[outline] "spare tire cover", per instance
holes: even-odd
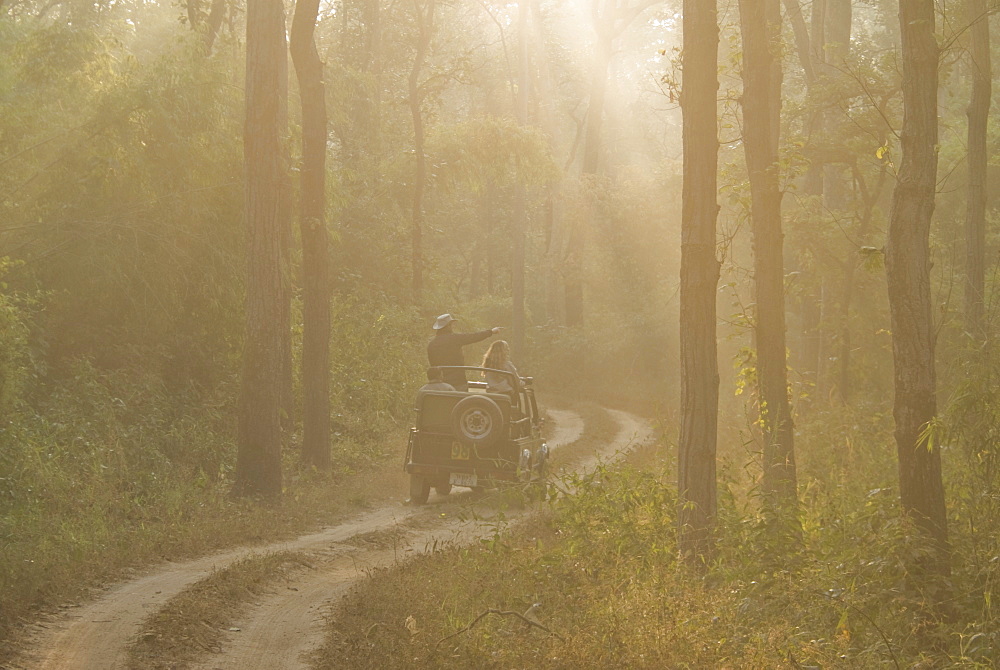
[[[502,412],[499,406],[490,398],[479,395],[474,395],[461,399],[454,407],[451,414],[451,422],[453,434],[463,443],[474,446],[492,446],[500,438],[504,425]]]

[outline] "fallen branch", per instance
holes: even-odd
[[[560,641],[565,642],[565,638],[558,633],[551,630],[543,625],[532,620],[519,613],[512,611],[503,611],[496,609],[488,609],[479,615],[467,626],[439,640],[435,645],[435,650],[444,642],[470,630],[483,619],[490,614],[495,614],[501,616],[512,616],[520,619],[530,626],[538,628],[550,635],[557,637]]]

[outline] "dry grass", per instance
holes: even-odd
[[[390,499],[404,500],[407,486],[394,452],[391,459],[370,463],[355,472],[328,475],[287,467],[286,496],[280,505],[262,505],[251,501],[233,499],[223,485],[215,489],[190,488],[170,502],[151,506],[140,519],[120,518],[99,507],[76,506],[71,521],[57,515],[32,522],[32,534],[14,538],[2,547],[0,561],[10,572],[5,576],[4,601],[0,610],[0,665],[13,659],[24,647],[28,632],[22,625],[63,604],[87,600],[98,585],[131,577],[135,570],[167,560],[180,561],[229,547],[260,544],[296,537],[302,533],[333,524],[369,504]]]
[[[809,487],[804,502],[805,533],[800,548],[781,547],[761,519],[745,512],[750,502],[732,497],[737,487],[724,480],[720,498],[719,555],[701,573],[678,563],[674,541],[676,500],[669,449],[650,447],[633,453],[622,466],[603,470],[579,483],[578,492],[551,505],[543,517],[473,548],[452,548],[376,574],[353,589],[329,624],[327,641],[315,659],[318,668],[396,669],[427,668],[581,668],[767,668],[994,667],[997,632],[986,624],[992,617],[975,597],[981,587],[968,582],[966,567],[955,571],[954,593],[969,591],[968,608],[949,620],[938,619],[924,592],[911,588],[901,556],[907,549],[893,496],[879,494],[878,481],[886,471],[884,454],[873,446],[855,455],[866,462],[843,464],[839,444],[822,444],[829,431],[818,430],[801,468]],[[535,602],[538,621],[564,639],[556,638],[513,617],[485,617],[469,630],[463,630],[488,610],[524,612]]]
[[[145,629],[129,648],[127,666],[130,670],[183,670],[204,654],[219,653],[224,633],[248,606],[278,583],[288,579],[293,572],[308,567],[304,555],[294,552],[281,552],[242,559],[198,582],[171,599],[166,605],[146,621]]]

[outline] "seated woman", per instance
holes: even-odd
[[[488,392],[511,394],[516,406],[518,389],[517,385],[519,378],[516,368],[510,360],[510,349],[508,343],[503,340],[498,340],[491,344],[484,357],[482,367],[487,369],[482,373],[486,380]],[[513,377],[493,371],[491,370],[500,370],[512,373]]]

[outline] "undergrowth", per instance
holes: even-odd
[[[606,468],[559,487],[572,493],[560,496],[536,523],[474,547],[449,549],[376,574],[357,588],[344,602],[319,658],[319,667],[388,668],[434,667],[447,668],[607,668],[994,667],[1000,660],[991,605],[997,571],[985,568],[983,544],[995,545],[996,522],[978,518],[978,527],[954,524],[954,570],[947,588],[952,596],[945,611],[933,605],[930,588],[906,572],[918,548],[898,509],[890,418],[877,412],[841,410],[836,416],[819,414],[800,426],[801,540],[794,547],[775,540],[773,525],[755,512],[754,487],[741,469],[747,454],[727,453],[721,478],[717,555],[702,569],[693,569],[675,560],[675,485],[669,462]],[[537,603],[532,613],[559,638],[513,617],[485,616],[471,629],[453,636],[490,609],[525,612]],[[952,476],[952,489],[963,486],[961,478]],[[959,504],[953,511],[957,522],[964,514]]]
[[[17,332],[5,330],[0,349],[10,354],[1,360],[0,445],[0,665],[16,653],[20,627],[54,605],[84,598],[88,589],[154,563],[199,555],[219,548],[282,539],[332,522],[382,487],[404,492],[405,484],[394,466],[387,482],[373,484],[369,473],[383,471],[388,458],[401,455],[413,391],[421,383],[423,324],[408,310],[379,312],[375,305],[350,306],[338,321],[336,339],[366,342],[369,348],[338,348],[332,364],[338,371],[350,362],[356,374],[339,373],[331,390],[334,403],[334,470],[324,474],[300,465],[297,432],[288,432],[283,464],[285,495],[279,506],[231,497],[231,472],[235,458],[235,400],[239,383],[232,371],[216,370],[220,382],[213,386],[172,387],[137,351],[135,365],[111,370],[84,358],[64,362],[58,371],[44,368]],[[22,309],[17,323],[30,324]]]

